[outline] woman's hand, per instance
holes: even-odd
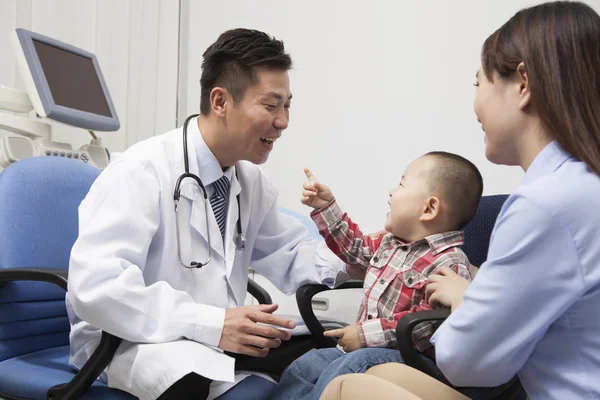
[[[425,298],[428,303],[433,306],[440,305],[450,307],[452,312],[461,305],[463,296],[470,283],[469,281],[463,278],[447,267],[442,267],[433,274],[429,276],[428,283],[425,292]]]

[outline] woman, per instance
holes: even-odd
[[[481,68],[477,75],[475,111],[485,133],[486,157],[495,164],[520,165],[526,173],[522,182],[505,204],[496,222],[487,260],[470,286],[446,271],[430,279],[429,302],[451,307],[453,312],[432,338],[436,346],[437,365],[451,383],[457,386],[497,386],[518,375],[530,399],[573,399],[596,398],[600,396],[600,253],[600,50],[600,17],[590,6],[575,2],[555,2],[543,4],[522,10],[488,38],[483,46]],[[419,373],[404,366],[382,366],[371,374],[389,374],[411,394],[392,396],[392,390],[403,391],[392,383],[388,398],[450,398],[459,394],[422,376],[418,387],[408,386]],[[344,387],[348,390],[356,383],[378,386],[374,376],[342,377],[332,383],[323,398],[339,393],[345,400]],[[433,396],[429,391],[432,387],[442,391]]]

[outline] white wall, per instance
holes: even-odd
[[[121,151],[140,140],[173,128],[176,124],[179,30],[179,2],[171,0],[0,0],[0,84],[24,90],[24,86],[16,66],[15,56],[10,42],[10,33],[17,28],[25,28],[66,42],[96,54],[116,108],[121,124],[120,131],[99,134],[110,151]],[[90,141],[90,136],[86,131],[65,126],[61,124],[53,124],[53,140],[71,143],[76,148]]]
[[[381,229],[387,210],[387,194],[398,182],[406,165],[421,154],[433,150],[444,150],[458,153],[472,160],[480,169],[484,177],[486,194],[512,192],[523,175],[518,168],[491,165],[484,157],[483,133],[473,113],[474,77],[480,63],[480,49],[485,39],[519,9],[538,2],[523,0],[388,1],[308,0],[301,1],[257,0],[251,2],[242,0],[202,1],[184,0],[189,24],[181,29],[187,40],[183,48],[186,59],[182,61],[182,80],[189,82],[180,92],[181,113],[197,112],[199,105],[199,80],[202,51],[222,32],[230,28],[245,27],[263,30],[283,40],[295,63],[295,68],[291,73],[293,98],[290,127],[277,143],[264,169],[280,189],[280,205],[302,212],[308,212],[299,202],[304,166],[309,166],[321,180],[331,186],[342,205],[367,232]],[[588,0],[590,4],[600,11],[600,0]]]

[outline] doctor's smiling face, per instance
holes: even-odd
[[[288,71],[292,65],[291,57],[286,53],[282,42],[260,31],[244,29],[234,29],[224,33],[203,54],[200,109],[202,114],[198,119],[198,125],[204,140],[223,168],[230,167],[242,159],[257,164],[265,163],[276,142],[288,126],[291,101],[290,82]]]
[[[238,154],[236,158],[259,164],[266,162],[271,151],[284,130],[288,127],[292,95],[290,91],[289,75],[287,71],[264,68],[256,68],[256,83],[247,88],[240,102],[229,108],[225,117],[225,123],[232,137],[232,149],[237,149]]]

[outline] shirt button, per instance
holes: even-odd
[[[366,317],[370,320],[373,319],[373,315],[368,315],[368,317]]]
[[[414,281],[414,280],[412,277],[408,279],[408,284],[412,284]]]
[[[402,252],[403,251],[407,251],[408,250],[408,246],[405,246],[405,245],[401,247]]]
[[[379,281],[380,284],[384,284],[385,283],[385,279],[381,278]]]
[[[374,256],[373,259],[373,260],[376,264],[379,260],[379,257],[378,256]]]

